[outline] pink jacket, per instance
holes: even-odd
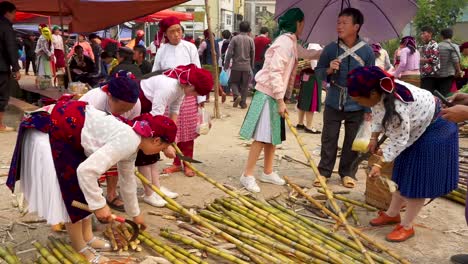
[[[296,74],[298,58],[313,59],[319,59],[321,51],[313,50],[307,50],[297,44],[297,38],[295,34],[288,33],[278,37],[268,49],[265,54],[265,60],[263,68],[256,74],[255,79],[257,83],[255,89],[272,97],[277,100],[283,99],[288,87],[293,84]]]
[[[91,46],[88,42],[84,41],[85,42],[79,42],[73,46],[73,47],[70,52],[71,53],[68,53],[67,59],[71,58],[74,54],[74,49],[76,45],[80,45],[83,48],[84,54],[85,55],[89,57],[94,61],[95,61],[94,54]]]

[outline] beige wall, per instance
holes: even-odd
[[[466,41],[468,41],[468,22],[459,22],[461,23],[457,23],[453,28],[454,34],[454,39],[465,42]]]

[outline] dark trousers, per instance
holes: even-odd
[[[443,96],[447,97],[449,94],[454,80],[454,76],[447,76],[449,77],[435,78],[435,89],[439,91]]]
[[[11,73],[7,72],[0,72],[0,112],[5,112],[6,108],[7,107],[10,95],[10,89]]]
[[[35,61],[35,57],[26,57],[25,68],[25,73],[28,73],[30,65],[31,63],[32,65],[34,74],[37,74],[36,64]]]
[[[234,96],[235,97],[241,96],[241,100],[240,105],[243,106],[247,106],[246,102],[248,94],[248,90],[250,77],[250,71],[239,71],[231,70],[230,78],[229,81],[229,85],[231,89]]]
[[[321,159],[318,168],[322,176],[330,177],[334,168],[337,156],[338,142],[342,120],[345,121],[345,134],[342,149],[342,153],[339,166],[339,173],[340,177],[349,176],[354,178],[352,165],[358,156],[358,152],[352,151],[352,144],[355,138],[359,128],[364,118],[364,111],[346,112],[341,111],[325,105],[323,120],[323,124],[321,144]]]

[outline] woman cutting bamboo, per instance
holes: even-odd
[[[457,125],[440,118],[441,105],[440,100],[427,91],[407,83],[398,80],[378,67],[359,67],[348,74],[348,92],[352,99],[361,105],[372,109],[373,118],[371,143],[369,147],[372,152],[380,154],[382,158],[372,167],[369,177],[380,176],[381,167],[386,163],[394,161],[392,180],[398,185],[398,190],[393,193],[391,204],[386,212],[380,212],[378,217],[370,221],[371,225],[376,226],[397,224],[394,230],[386,236],[387,240],[393,242],[402,242],[415,235],[413,222],[423,206],[426,198],[436,198],[449,193],[457,187],[458,177],[458,130]],[[388,138],[387,143],[383,149],[376,151],[377,139],[380,133],[384,133]],[[400,210],[406,204],[406,215],[400,219]]]
[[[279,27],[278,36],[272,45],[266,52],[264,66],[256,75],[256,91],[240,132],[241,137],[248,139],[252,138],[254,141],[251,145],[246,167],[240,179],[242,185],[248,190],[252,192],[260,192],[260,188],[257,184],[254,176],[256,163],[263,149],[265,153],[264,164],[264,168],[260,181],[284,186],[285,182],[273,169],[273,162],[276,145],[281,144],[285,139],[285,126],[283,117],[286,112],[286,105],[283,99],[290,82],[294,81],[298,58],[318,59],[320,52],[315,50],[306,50],[297,44],[298,37],[301,35],[304,27],[304,13],[298,8],[294,8],[287,11],[284,15],[279,18]]]
[[[131,121],[97,110],[85,102],[65,100],[59,100],[57,104],[30,114],[21,123],[7,184],[14,191],[15,181],[21,179],[21,186],[31,211],[35,211],[50,224],[65,223],[73,247],[82,254],[92,263],[106,263],[107,259],[98,254],[95,250],[110,250],[108,241],[94,237],[88,212],[76,208],[71,205],[73,201],[86,203],[100,221],[106,222],[111,220],[111,212],[102,193],[102,189],[98,186],[97,178],[116,163],[119,171],[119,185],[127,214],[138,224],[145,224],[138,204],[136,179],[134,173],[136,153],[140,150],[147,154],[158,153],[166,148],[174,141],[177,129],[175,123],[167,117],[161,116],[142,115]],[[136,93],[128,95],[138,100],[138,88]]]

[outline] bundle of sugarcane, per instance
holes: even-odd
[[[52,236],[51,235],[47,244],[47,248],[37,241],[35,241],[32,243],[37,250],[39,254],[37,261],[38,263],[51,264],[85,264],[89,262],[80,254],[73,249],[69,244],[62,241]]]
[[[111,222],[107,226],[103,234],[110,242],[113,251],[127,251],[130,249],[137,252],[141,252],[142,250],[140,244],[139,246],[140,242],[137,238],[135,241],[130,241],[132,236],[129,231],[125,224],[121,223]]]
[[[12,246],[10,245],[5,246],[7,247],[0,246],[0,258],[4,260],[7,264],[19,264],[21,263]]]
[[[444,196],[446,198],[455,202],[459,203],[463,205],[466,205],[466,189],[463,189],[459,187],[459,188]]]

